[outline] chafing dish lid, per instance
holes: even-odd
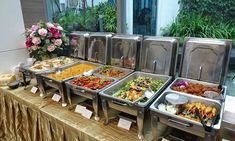
[[[106,64],[108,59],[107,54],[108,56],[109,38],[113,37],[112,36],[112,33],[104,32],[99,32],[95,33],[94,33],[89,36],[88,51],[88,60],[91,61],[100,62],[98,63]]]
[[[143,47],[141,49],[141,71],[155,73],[168,75],[173,76],[175,75],[177,59],[177,51],[179,43],[179,39],[178,38],[166,37],[158,37],[146,36],[143,43]]]
[[[228,69],[229,55],[231,48],[231,41],[229,40],[214,39],[204,38],[187,38],[184,46],[183,55],[181,62],[181,65],[179,75],[182,77],[199,80],[222,84],[226,75],[227,69]]]
[[[136,58],[139,50],[136,48],[142,44],[137,44],[137,43],[142,41],[142,36],[140,35],[117,35],[113,37],[112,38],[111,55],[111,65],[126,68],[135,69],[136,65]]]
[[[86,46],[85,41],[85,37],[89,36],[89,32],[84,32],[74,31],[76,32],[72,32],[69,36],[69,43],[72,50],[71,56],[78,58],[85,59],[85,50]]]

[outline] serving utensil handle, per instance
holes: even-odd
[[[168,119],[168,121],[182,126],[187,127],[191,127],[192,125],[188,123],[182,123],[182,122],[171,119]]]
[[[127,104],[126,103],[122,103],[118,101],[114,100],[112,100],[112,103],[122,106],[126,106]]]
[[[82,90],[76,87],[73,87],[73,89],[75,89],[77,91],[82,92],[80,93],[85,93],[85,90]]]

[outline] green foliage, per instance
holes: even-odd
[[[112,32],[116,32],[117,22],[116,10],[116,6],[107,2],[103,2],[105,3],[101,3],[93,8],[89,7],[86,8],[85,12],[81,11],[78,12],[73,9],[69,9],[65,12],[64,13],[60,12],[55,13],[53,18],[54,22],[58,22],[65,30],[70,32],[71,31],[75,30],[84,31],[84,30],[89,31],[98,31],[98,19],[99,15],[103,15],[104,17],[104,27],[105,31]]]
[[[85,29],[89,31],[97,31],[98,27],[98,15],[96,14],[96,10],[91,8],[88,8],[86,11],[84,18],[85,19],[84,24]]]
[[[62,18],[61,17],[58,21],[54,21],[54,22],[58,22],[66,31],[69,31],[81,29],[81,30],[85,28],[83,27],[84,23],[84,17],[82,15],[76,14],[72,11],[67,12]]]
[[[103,15],[104,17],[104,29],[109,32],[116,32],[117,30],[117,25],[116,6],[112,4],[107,2],[103,2],[96,6],[96,9],[97,15]]]
[[[201,37],[214,38],[235,39],[235,1],[233,0],[179,0],[180,6],[180,11],[177,17],[173,23],[162,30],[164,36],[175,36],[183,38],[186,37]]]
[[[231,39],[235,38],[235,26],[229,23],[215,23],[208,17],[204,17],[200,15],[192,14],[194,15],[188,16],[187,15],[179,16],[177,17],[174,23],[173,22],[170,26],[163,29],[163,35],[166,36],[186,37],[199,37],[218,38],[222,38]]]
[[[199,14],[203,16],[208,16],[215,21],[223,21],[230,22],[234,21],[235,23],[234,17],[235,19],[235,0],[179,0],[180,8],[180,15],[187,15],[191,13]]]

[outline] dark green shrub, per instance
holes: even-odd
[[[228,22],[235,22],[235,0],[179,0],[180,8],[180,15],[187,15],[192,13],[199,14],[203,16],[208,16],[216,22],[219,22],[223,21]]]
[[[185,15],[179,16],[177,17],[174,23],[167,27],[162,30],[164,36],[168,36],[185,37],[202,37],[215,38],[219,38],[234,39],[235,37],[235,28],[232,24],[228,23],[215,23],[208,17],[203,16],[194,14],[193,14],[190,16]]]
[[[116,6],[114,4],[107,2],[103,2],[96,6],[96,9],[97,15],[103,15],[104,17],[104,27],[105,31],[112,32],[116,32],[117,30],[117,21]]]
[[[235,1],[233,0],[179,0],[180,6],[180,11],[177,17],[173,23],[162,30],[164,32],[162,32],[164,36],[175,36],[183,38],[186,37],[197,37],[214,38],[218,38],[231,39],[235,40]]]

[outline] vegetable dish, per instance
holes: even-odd
[[[115,93],[114,92],[114,96],[119,98],[124,99],[131,101],[135,101],[142,97],[144,97],[144,93],[147,91],[149,91],[153,93],[157,92],[162,86],[164,83],[163,81],[159,80],[153,80],[152,78],[148,77],[143,77],[139,76],[137,79],[133,80],[130,81],[125,84],[120,90]]]

